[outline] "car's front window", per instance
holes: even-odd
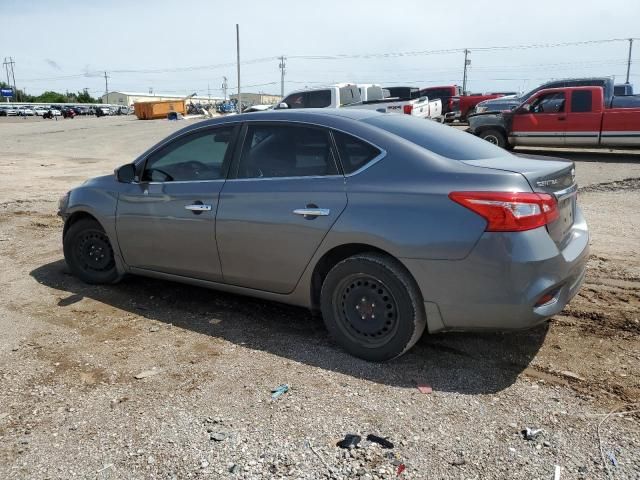
[[[332,152],[328,132],[324,129],[308,127],[283,125],[249,125],[238,169],[237,178],[244,178],[300,177],[334,175],[339,174]]]
[[[149,156],[146,162],[142,176],[142,181],[162,182],[216,180],[224,178],[225,173],[223,167],[228,147],[232,137],[233,127],[224,127],[186,135],[174,140]]]

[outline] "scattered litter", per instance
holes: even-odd
[[[389,449],[390,449],[394,448],[394,444],[385,438],[372,434],[369,434],[366,438],[368,439],[367,440],[378,444],[382,446],[382,448]]]
[[[343,440],[337,442],[336,446],[345,449],[352,449],[356,447],[360,442],[362,438],[356,434],[347,434]]]
[[[203,469],[208,467],[209,466],[209,462],[205,460],[202,460],[200,464],[200,467]]]
[[[521,431],[522,434],[525,439],[531,441],[535,440],[538,436],[540,436],[543,431],[542,429],[535,429],[527,427],[526,429]]]
[[[152,326],[149,328],[149,332],[156,332],[160,330],[161,329],[157,326]]]
[[[213,432],[211,433],[210,434],[210,439],[215,441],[218,442],[224,441],[228,436],[228,434],[223,432]]]
[[[156,369],[155,367],[152,369],[143,371],[135,375],[134,378],[138,379],[142,379],[156,375],[162,372],[162,370],[160,369]]]
[[[451,462],[451,465],[456,466],[462,466],[466,464],[466,461],[461,454],[455,460]]]
[[[12,347],[11,351],[15,352],[19,350],[19,347],[17,346],[13,347]]]
[[[289,385],[287,384],[282,384],[277,387],[271,390],[273,399],[276,399],[285,393],[289,391]]]
[[[561,467],[559,465],[555,465],[555,467],[554,480],[560,480],[561,471]]]
[[[234,464],[230,466],[228,470],[230,472],[228,473],[234,474],[238,471],[238,467],[237,464]]]
[[[98,472],[95,473],[100,473],[106,470],[114,467],[114,465],[112,464],[107,464],[102,468],[96,471]]]
[[[585,379],[577,374],[571,371],[566,370],[564,371],[558,372],[562,375],[569,378],[582,381],[585,381]]]
[[[217,318],[215,318],[210,320],[209,319],[209,324],[215,325],[219,324],[222,320]]]
[[[427,384],[418,384],[417,387],[421,394],[431,394],[433,391],[431,386]]]
[[[404,464],[399,464],[397,468],[397,472],[396,472],[398,476],[402,474],[405,471],[406,467]]]
[[[613,452],[609,451],[607,454],[608,457],[611,463],[614,467],[618,467],[618,463],[616,458]]]

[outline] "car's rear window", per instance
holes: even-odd
[[[428,120],[414,118],[408,115],[396,114],[384,114],[366,118],[361,121],[387,131],[422,147],[434,153],[453,160],[464,160],[493,158],[505,156],[506,152],[502,149],[469,133],[464,132],[453,127],[441,125]]]

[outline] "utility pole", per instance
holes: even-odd
[[[281,56],[280,58],[280,62],[279,67],[281,71],[281,97],[284,98],[284,79],[286,71],[285,69],[286,67],[285,59],[286,60],[285,56]]]
[[[211,102],[210,87],[209,82],[207,86],[208,98],[208,103],[211,104]]]
[[[633,42],[633,38],[630,38],[629,41],[628,60],[627,64],[626,83],[629,84],[630,73],[631,63],[632,50]]]
[[[467,69],[470,64],[472,60],[468,59],[469,50],[465,48],[464,52],[465,56],[464,57],[464,68],[463,79],[462,92],[463,96],[466,92],[467,80]]]
[[[241,89],[240,60],[240,47],[239,28],[239,24],[236,24],[236,30],[237,52],[237,112],[241,114],[242,108],[241,93]]]
[[[8,63],[6,56],[4,59],[3,65],[5,68],[7,79],[7,86],[11,88],[11,84],[9,70],[9,61]],[[10,97],[6,97],[6,101],[8,102],[10,101]],[[14,94],[15,96],[15,92],[14,90]]]
[[[108,95],[109,91],[108,86],[108,80],[109,76],[108,76],[106,71],[104,72],[105,84],[105,98],[107,102],[108,100]]]
[[[223,76],[222,90],[223,92],[223,99],[226,103],[227,97],[227,92],[228,86],[227,77],[225,76]]]

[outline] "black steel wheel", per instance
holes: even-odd
[[[421,296],[413,280],[400,263],[389,257],[378,254],[361,254],[350,257],[335,265],[325,278],[321,293],[321,304],[324,321],[329,331],[339,344],[352,355],[371,361],[386,361],[402,355],[421,337],[426,325],[426,318]]]
[[[377,345],[384,345],[393,335],[397,329],[398,323],[398,307],[395,299],[390,291],[381,280],[371,275],[363,274],[354,274],[343,279],[337,287],[338,300],[340,304],[338,311],[340,318],[339,325],[345,335],[349,336],[354,341],[364,342],[373,347]]]
[[[97,221],[90,219],[82,219],[71,225],[65,235],[63,241],[65,259],[73,274],[84,281],[91,284],[112,283],[119,278],[115,262],[114,252],[108,237],[103,229]]]

